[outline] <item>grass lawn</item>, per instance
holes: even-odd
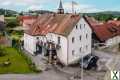
[[[15,17],[5,17],[5,20],[15,20],[17,18]]]
[[[16,49],[9,47],[5,47],[4,50],[6,54],[5,56],[1,57],[0,58],[0,64],[8,60],[9,59],[11,63],[11,65],[7,66],[4,67],[0,66],[0,72],[1,74],[6,73],[32,73],[35,71],[31,70],[31,69],[29,65],[28,66],[28,62],[25,58],[25,56],[21,55]]]

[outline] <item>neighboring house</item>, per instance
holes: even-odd
[[[59,5],[58,13],[52,14],[44,14],[38,17],[38,18],[33,24],[29,30],[25,31],[24,36],[24,49],[28,51],[30,53],[34,55],[34,54],[38,53],[42,55],[48,56],[52,56],[57,55],[57,59],[62,63],[65,65],[67,65],[72,64],[76,62],[81,58],[86,55],[91,54],[91,36],[92,32],[90,27],[89,25],[84,18],[84,17],[81,16],[76,14],[64,14],[64,10],[62,6],[62,4],[60,1],[60,7]]]
[[[24,28],[28,28],[36,21],[37,17],[38,16],[25,15],[27,16],[21,16],[19,17],[20,23]]]
[[[98,45],[96,46],[100,45],[98,46],[107,46],[107,47],[118,44],[119,42],[120,44],[120,25],[118,25],[118,22],[117,24],[113,23],[114,21],[106,22],[102,23],[95,21],[92,19],[90,18],[92,17],[89,17],[85,16],[86,21],[88,22],[91,27],[93,33],[92,34],[92,41],[94,46]],[[116,21],[116,23],[117,22],[119,21]]]

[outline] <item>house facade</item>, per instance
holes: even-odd
[[[47,55],[49,57],[54,57],[54,55],[56,55],[58,60],[65,65],[73,64],[79,60],[81,58],[89,54],[91,54],[91,37],[92,31],[89,25],[86,20],[82,16],[75,14],[64,14],[64,10],[62,6],[62,4],[60,1],[60,5],[61,5],[58,10],[58,13],[52,14],[44,14],[38,17],[38,18],[36,21],[28,31],[25,31],[24,36],[24,49],[26,50],[33,55],[37,53],[40,55],[46,56]]]

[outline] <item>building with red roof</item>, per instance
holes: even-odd
[[[109,46],[114,45],[120,43],[120,36],[119,38],[120,34],[120,24],[119,26],[120,22],[120,21],[114,21],[114,20],[102,23],[94,20],[90,17],[85,16],[86,21],[88,22],[91,28],[93,33],[92,34],[92,38],[93,40],[92,41],[94,45],[101,44],[99,45]]]
[[[91,33],[92,33],[91,29],[89,25],[83,17],[77,14],[71,14],[73,13],[67,14],[65,14],[62,6],[62,2],[60,0],[60,6],[58,10],[58,13],[49,14],[45,14],[38,16],[37,20],[31,25],[29,29],[25,31],[24,36],[24,49],[28,51],[30,53],[34,55],[35,54],[44,55],[50,57],[48,58],[54,60],[54,57],[57,56],[57,60],[66,65],[72,64],[78,61],[79,61],[79,59],[86,55],[91,54]]]

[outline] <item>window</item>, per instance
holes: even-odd
[[[88,34],[86,34],[86,40],[88,38]]]
[[[88,50],[88,46],[86,44],[86,50]]]
[[[81,42],[81,37],[82,39],[81,34],[79,38]]]
[[[85,25],[84,23],[84,27],[85,29]]]
[[[76,30],[78,27],[78,25],[76,25]]]
[[[82,50],[81,46],[79,50],[80,50],[81,53]]]
[[[58,37],[58,44],[60,44],[60,39],[62,38]]]
[[[39,40],[39,37],[35,38],[38,40]]]
[[[72,38],[72,42],[73,44],[75,40],[73,36]]]
[[[81,23],[80,25],[80,30],[81,28]]]
[[[74,57],[75,53],[75,52],[76,51],[72,50],[72,54]]]

